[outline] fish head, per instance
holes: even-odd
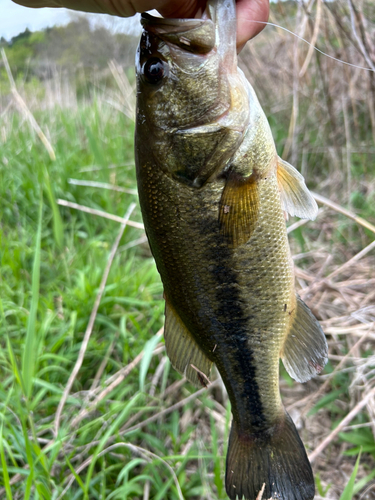
[[[211,20],[197,20],[169,19],[157,18],[144,13],[142,17],[143,32],[138,50],[136,65],[137,79],[138,114],[144,114],[151,127],[161,130],[166,131],[192,126],[200,122],[207,112],[211,114],[211,108],[215,103],[218,91],[218,71],[219,63],[215,47],[215,26]],[[211,92],[205,92],[206,86],[211,88]]]
[[[147,158],[153,157],[153,164],[175,179],[196,187],[201,187],[217,168],[217,164],[226,162],[238,141],[238,131],[244,127],[233,119],[232,111],[238,100],[238,92],[234,91],[231,81],[237,74],[235,0],[219,0],[208,5],[202,19],[166,19],[143,14],[141,20],[143,31],[136,57],[137,91],[136,154],[138,164],[144,164]],[[217,158],[214,154],[220,147],[223,152]],[[234,140],[228,142],[228,136],[234,136]]]

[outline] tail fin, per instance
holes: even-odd
[[[258,495],[265,484],[263,495],[259,496],[264,500],[310,500],[314,498],[315,490],[313,474],[305,449],[293,422],[286,412],[283,420],[276,425],[264,432],[250,435],[239,435],[237,423],[233,421],[229,442],[226,467],[226,490],[230,500],[258,500]]]

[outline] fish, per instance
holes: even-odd
[[[283,500],[312,500],[315,492],[313,473],[303,444],[292,420],[283,406],[279,389],[279,358],[290,376],[298,382],[305,382],[322,371],[327,359],[327,343],[319,322],[296,292],[292,260],[286,230],[285,213],[302,218],[315,219],[318,208],[300,172],[278,156],[267,119],[252,87],[237,64],[236,41],[236,13],[234,0],[210,0],[202,17],[195,19],[166,19],[145,13],[141,15],[142,33],[136,57],[137,94],[135,144],[136,171],[140,204],[148,240],[164,287],[165,309],[164,335],[166,350],[173,366],[197,387],[207,386],[212,366],[216,365],[228,393],[233,417],[226,460],[225,486],[230,499],[256,500],[263,487],[263,498]]]

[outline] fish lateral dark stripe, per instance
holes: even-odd
[[[262,498],[276,500],[313,500],[315,493],[315,488],[312,470],[304,447],[292,420],[286,412],[282,419],[271,428],[261,433],[253,434],[240,434],[237,424],[233,421],[228,448],[226,474],[226,491],[231,500],[241,499],[248,500],[255,500],[265,483],[265,487]]]
[[[218,346],[215,355],[215,361],[226,385],[232,404],[232,410],[236,418],[246,426],[264,427],[266,419],[263,409],[257,377],[254,354],[248,343],[248,329],[247,324],[249,316],[240,294],[238,284],[238,276],[234,268],[233,253],[224,236],[220,234],[218,221],[210,213],[201,223],[201,233],[212,235],[211,245],[207,245],[207,261],[215,263],[211,268],[211,274],[216,285],[216,307],[214,313],[216,324],[216,331],[221,333],[215,336],[215,342]]]

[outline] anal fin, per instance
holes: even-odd
[[[291,377],[299,382],[305,382],[321,372],[325,365],[328,359],[328,348],[325,336],[319,323],[311,311],[297,294],[296,301],[296,308],[294,312],[291,327],[282,350],[281,357],[285,368]]]
[[[207,386],[209,383],[209,379],[212,363],[203,352],[170,303],[166,299],[164,334],[166,349],[168,355],[174,368],[187,378],[191,382],[198,387]]]
[[[259,192],[257,183],[254,175],[245,178],[241,175],[231,171],[228,176],[220,202],[219,213],[219,222],[221,231],[228,241],[229,245],[235,248],[236,247],[247,242],[250,238],[256,226],[259,213]]]

